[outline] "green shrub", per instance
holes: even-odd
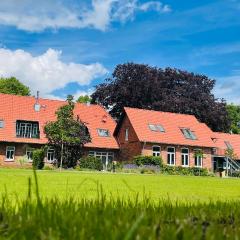
[[[32,164],[34,169],[43,169],[44,165],[44,160],[45,154],[44,149],[37,149],[33,151],[33,160]]]
[[[103,170],[103,166],[101,160],[96,158],[92,156],[86,156],[88,157],[84,157],[79,160],[79,165],[80,169],[91,169],[100,171]]]
[[[189,167],[175,166],[171,166],[165,165],[161,167],[161,172],[164,173],[171,175],[185,175],[202,176],[208,176],[209,174],[207,169],[205,168]]]
[[[151,156],[147,156],[139,155],[140,156],[135,156],[133,160],[134,162],[137,166],[148,165],[162,166],[162,158],[160,157]]]

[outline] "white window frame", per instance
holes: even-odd
[[[194,156],[194,166],[198,168],[202,168],[203,166],[203,157],[198,156]],[[199,164],[196,165],[196,159],[197,157],[197,162],[198,164],[200,159],[200,161],[201,165],[197,165]],[[200,151],[203,149],[194,149],[194,151]]]
[[[15,146],[6,146],[5,160],[7,162],[13,162],[15,159]],[[12,159],[8,159],[7,156],[8,148],[12,148],[13,149],[9,151],[13,151],[13,158]]]
[[[152,156],[160,156],[161,154],[161,147],[158,145],[153,145],[152,147]],[[160,148],[159,149],[159,151],[154,151],[153,149],[156,147]]]
[[[181,148],[181,163],[183,167],[189,167],[190,162],[189,151],[189,148]],[[183,153],[182,150],[187,150],[188,152],[188,153]],[[188,162],[188,164],[185,163]]]
[[[168,146],[167,149],[167,165],[171,166],[175,166],[176,162],[176,151],[175,147],[171,146]],[[168,163],[168,157],[170,154],[171,158],[173,157],[173,164],[171,163],[172,161],[171,162],[172,159],[170,161],[170,163]],[[168,152],[168,148],[173,148],[174,150],[174,152]]]
[[[47,157],[46,155],[47,159],[48,164],[49,163],[53,163],[55,160],[55,150],[53,148],[49,147],[47,150]],[[49,160],[49,154],[53,154],[53,159],[51,160]]]
[[[125,141],[129,141],[129,128],[126,128],[125,131]]]
[[[102,162],[102,158],[103,156],[106,157],[106,167],[107,169],[107,165],[110,163],[109,158],[110,157],[112,157],[112,160],[110,161],[114,161],[114,153],[112,152],[107,152],[107,151],[105,152],[101,151],[103,152],[99,151],[89,151],[88,156],[92,156],[101,160]],[[104,170],[106,170],[105,168]]]
[[[34,149],[32,148],[26,148],[26,157],[28,161],[28,162],[32,162],[33,160],[32,159],[28,157],[28,152],[31,152],[32,153]]]

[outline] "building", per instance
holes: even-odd
[[[236,150],[240,157],[240,136],[234,137],[230,134],[223,134],[215,133],[205,124],[198,121],[193,115],[179,114],[132,108],[124,108],[124,112],[121,119],[116,128],[114,134],[118,141],[120,148],[120,155],[122,159],[130,160],[137,155],[145,155],[162,156],[164,163],[172,166],[195,167],[202,167],[210,170],[214,170],[214,165],[221,157],[225,162],[225,151],[229,146],[226,145],[228,139],[236,139],[234,143],[231,143]]]
[[[74,115],[82,121],[87,127],[91,136],[91,142],[84,145],[84,154],[97,157],[101,160],[105,169],[110,162],[114,159],[123,161],[132,160],[135,155],[144,155],[161,156],[165,164],[172,166],[195,167],[206,168],[213,171],[236,170],[240,170],[240,135],[213,132],[206,124],[200,122],[192,115],[180,114],[140,109],[126,107],[118,124],[114,121],[105,109],[98,105],[75,103]],[[28,162],[31,163],[33,150],[47,144],[48,142],[44,133],[44,127],[47,122],[56,120],[56,110],[61,106],[68,103],[64,101],[44,99],[37,97],[29,97],[4,94],[0,94],[0,166],[18,166],[22,157],[26,157]],[[51,163],[55,160],[54,150],[49,147],[46,156],[46,162]],[[235,156],[233,160],[230,156],[226,156],[226,150],[232,150]]]
[[[56,116],[55,113],[58,108],[67,103],[64,101],[53,100],[31,97],[10,95],[6,94],[0,94],[0,165],[9,166],[14,166],[19,165],[19,160],[25,155],[30,163],[31,162],[33,149],[40,147],[48,143],[44,132],[44,127],[47,122],[56,120]],[[85,154],[88,154],[100,158],[105,166],[115,158],[118,152],[119,148],[117,141],[112,135],[117,124],[106,111],[105,109],[98,105],[76,103],[74,113],[87,126],[92,139],[90,143],[87,143],[84,147]],[[48,149],[46,161],[50,163],[54,160],[54,152],[52,149]]]
[[[216,171],[220,171],[223,169],[227,169],[227,164],[228,166],[228,170],[239,170],[240,168],[240,134],[231,134],[214,132],[213,134],[213,138],[212,138],[216,146],[213,153],[213,170]],[[235,161],[232,161],[231,157],[226,157],[226,152],[227,150],[231,150],[234,156]]]

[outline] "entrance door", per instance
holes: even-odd
[[[95,157],[101,160],[103,166],[103,170],[109,170],[107,169],[111,167],[112,160],[113,162],[113,157],[114,157],[113,153],[109,152],[96,152],[95,155]]]

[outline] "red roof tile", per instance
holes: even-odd
[[[229,142],[233,149],[235,154],[236,154],[238,159],[240,159],[240,134],[232,134],[224,133],[214,132],[213,137],[214,139],[215,137],[215,142],[216,146],[218,149],[218,155],[220,155],[224,156],[226,149],[227,151],[227,146],[225,142]]]
[[[33,97],[27,97],[4,94],[0,94],[0,120],[4,120],[4,128],[0,128],[0,141],[15,142],[44,144],[48,142],[43,132],[44,125],[48,122],[56,120],[56,116],[55,113],[58,108],[66,103],[65,101],[53,100],[39,98],[39,102],[42,107],[38,113],[34,109],[34,104],[36,103],[36,99]],[[84,104],[77,103],[75,106],[74,113],[75,115],[79,115],[80,120],[84,122],[88,128],[92,138],[92,142],[85,145],[87,147],[104,148],[119,149],[118,144],[113,136],[113,132],[115,128],[116,123],[110,116],[105,109],[98,105],[92,105],[88,106]],[[40,133],[40,139],[18,138],[16,136],[16,120],[39,121]],[[109,137],[102,137],[98,136],[97,132],[97,128],[109,129],[111,136]]]
[[[214,147],[214,144],[211,138],[212,132],[210,128],[205,124],[200,122],[192,115],[180,114],[148,110],[132,108],[125,107],[124,109],[137,135],[139,141],[144,142],[149,142],[170,144],[177,145],[183,145],[203,147]],[[197,138],[196,140],[186,139],[182,133],[180,128],[187,128],[194,132]],[[149,130],[148,124],[160,124],[165,130],[165,132],[157,132]]]

